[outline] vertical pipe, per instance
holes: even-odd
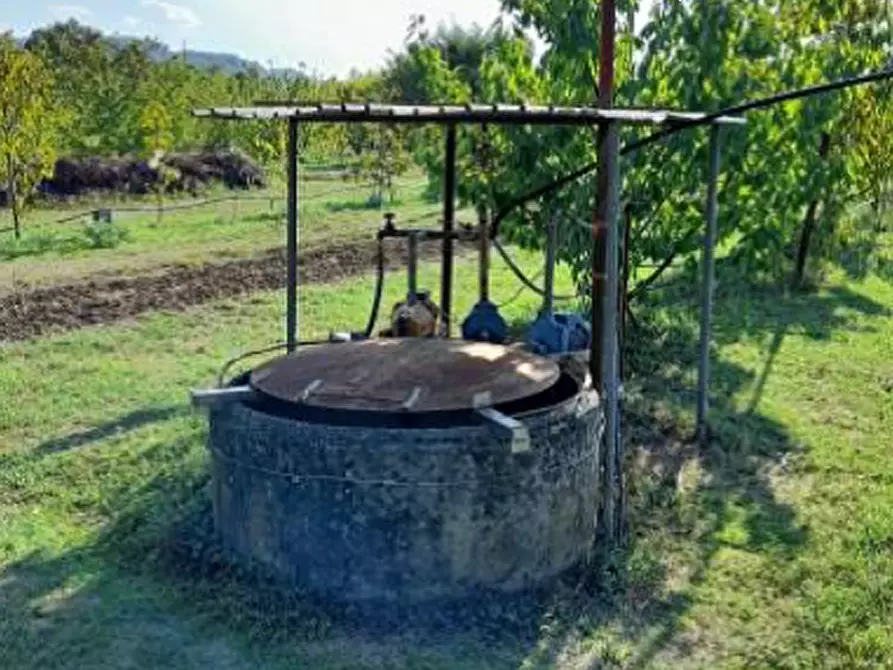
[[[408,304],[414,304],[418,293],[417,282],[418,246],[418,235],[412,231],[408,237],[408,275],[407,300]]]
[[[297,190],[297,140],[298,124],[296,118],[290,118],[288,130],[287,163],[287,178],[288,182],[287,203],[287,260],[286,313],[286,346],[289,353],[295,351],[298,334],[297,291],[297,257],[298,235]]]
[[[720,168],[720,125],[711,125],[709,148],[709,167],[706,212],[706,229],[704,239],[702,270],[702,294],[698,383],[697,438],[703,444],[708,436],[708,425],[707,421],[711,332],[714,284],[714,248],[717,231],[717,219],[718,205],[717,186]]]
[[[444,174],[443,213],[442,267],[441,288],[441,307],[442,315],[441,334],[445,337],[450,337],[450,330],[452,311],[453,239],[455,195],[456,189],[456,127],[453,123],[446,126],[446,136]]]
[[[594,213],[592,230],[591,307],[591,331],[590,370],[593,382],[600,393],[604,393],[604,371],[602,367],[603,355],[601,344],[603,339],[604,325],[600,320],[604,311],[607,252],[606,239],[606,210],[611,186],[609,182],[610,161],[617,158],[611,155],[607,148],[608,123],[601,123],[598,131],[599,166],[597,181],[596,209]],[[613,106],[616,27],[616,9],[614,0],[601,0],[600,66],[599,73],[599,107],[608,108]]]
[[[616,540],[620,539],[624,521],[623,499],[622,446],[619,427],[618,342],[618,295],[620,283],[619,270],[619,218],[620,214],[619,133],[619,125],[611,121],[606,130],[605,150],[608,158],[606,174],[609,188],[605,204],[605,267],[606,271],[605,292],[606,296],[602,304],[602,319],[603,330],[600,334],[602,351],[603,389],[603,403],[605,415],[606,453],[606,474],[608,483],[605,512],[605,519],[608,525],[607,531],[610,537]]]
[[[479,301],[484,302],[489,301],[489,256],[490,248],[488,211],[485,206],[481,206],[478,211],[479,221],[478,239],[479,245]]]

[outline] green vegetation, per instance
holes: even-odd
[[[281,189],[242,195],[226,192],[208,193],[210,201],[222,196],[238,198],[191,208],[195,201],[167,202],[162,223],[158,223],[152,200],[136,199],[121,203],[120,207],[146,207],[148,211],[140,213],[123,211],[115,214],[113,225],[89,222],[89,215],[80,221],[53,222],[86,209],[117,205],[108,201],[90,201],[73,204],[70,209],[50,208],[34,210],[28,234],[20,240],[0,235],[0,294],[22,285],[61,283],[95,274],[139,274],[166,265],[183,263],[192,264],[254,255],[284,245],[284,202]],[[381,222],[382,209],[369,202],[369,187],[362,183],[306,179],[300,185],[301,244],[304,249],[361,240],[371,242]],[[426,181],[417,173],[412,173],[395,182],[394,187],[398,200],[386,206],[397,214],[399,222],[423,218],[419,225],[437,225],[442,207],[426,197]],[[468,212],[460,212],[463,221],[471,222]],[[177,205],[191,206],[178,211]],[[5,219],[0,214],[0,229]]]
[[[182,315],[151,314],[134,325],[85,330],[3,349],[0,396],[20,400],[0,406],[0,612],[0,666],[21,668],[106,667],[236,667],[294,667],[295,656],[313,667],[349,667],[357,649],[339,646],[340,636],[296,648],[295,643],[324,633],[327,619],[304,603],[291,603],[291,609],[268,611],[269,590],[253,595],[225,575],[212,574],[203,579],[186,564],[171,567],[165,546],[178,523],[204,501],[205,464],[202,417],[193,415],[188,406],[188,389],[211,383],[225,358],[282,338],[283,294],[275,293],[205,307]],[[371,278],[338,285],[302,288],[302,335],[311,339],[332,329],[357,328],[366,321],[371,293]],[[458,267],[458,312],[465,314],[475,300],[474,262],[463,262]],[[496,266],[493,278],[495,298],[509,299],[518,287],[504,267]],[[535,310],[535,299],[524,293],[507,308],[507,315],[519,318]],[[403,275],[390,277],[383,305],[392,305],[405,290]],[[437,269],[425,266],[420,285],[436,288]],[[388,655],[385,645],[360,641],[375,656]],[[268,654],[254,638],[280,640]],[[526,268],[540,263],[534,255],[521,258]],[[430,651],[409,651],[409,658],[428,658]]]
[[[225,358],[281,338],[282,295],[270,292],[24,342],[0,346],[0,667],[23,668],[540,668],[893,668],[893,481],[888,464],[893,426],[893,250],[887,217],[893,161],[893,89],[886,84],[777,107],[748,117],[747,129],[727,131],[720,189],[720,263],[716,298],[711,442],[702,449],[691,443],[697,346],[696,263],[702,220],[706,134],[687,133],[624,158],[623,201],[629,216],[631,277],[650,289],[636,295],[626,343],[625,411],[631,543],[563,582],[539,610],[489,628],[386,635],[345,626],[338,614],[270,584],[222,556],[207,535],[205,421],[187,408],[188,389],[210,383]],[[156,156],[171,149],[239,148],[263,164],[275,186],[250,198],[187,209],[115,214],[115,222],[56,221],[80,206],[115,205],[109,198],[33,209],[20,239],[0,236],[0,295],[33,284],[159,272],[162,266],[250,256],[282,245],[282,172],[286,125],[279,123],[210,123],[189,117],[190,107],[268,99],[351,101],[592,103],[598,74],[598,4],[565,0],[502,0],[505,23],[489,29],[428,28],[414,16],[405,44],[383,70],[340,81],[248,71],[234,75],[191,67],[178,58],[153,63],[148,42],[118,43],[73,22],[36,30],[22,48],[0,40],[0,174],[13,210],[0,213],[0,228],[19,228],[19,207],[55,154]],[[660,0],[645,27],[619,26],[617,104],[714,110],[742,100],[882,67],[890,61],[890,16],[883,2]],[[320,125],[301,129],[300,152],[309,172],[325,167],[366,176],[374,186],[341,193],[342,181],[309,180],[301,185],[302,249],[372,238],[385,200],[402,222],[438,220],[442,129]],[[476,207],[493,210],[596,157],[590,129],[465,127],[459,130],[459,193],[463,222]],[[505,219],[503,231],[519,247],[539,248],[546,216],[560,214],[561,293],[576,285],[585,303],[591,239],[592,180],[581,180]],[[362,326],[372,297],[370,276],[335,285],[301,287],[303,337]],[[491,289],[512,324],[524,324],[539,306],[496,261]],[[463,315],[475,301],[474,261],[460,261],[456,312]],[[537,62],[519,28],[536,28],[547,44]],[[402,276],[390,280],[385,308],[405,290]],[[541,255],[519,251],[523,267],[538,271]],[[436,289],[436,270],[426,265],[421,283]],[[618,2],[622,15],[638,3]]]
[[[55,107],[49,70],[42,60],[29,52],[18,49],[8,36],[0,35],[0,181],[4,184],[16,239],[21,237],[21,214],[31,192],[42,178],[51,174],[55,160],[56,131],[61,114]]]
[[[893,368],[888,351],[893,332],[893,288],[875,277],[853,281],[836,272],[818,293],[787,295],[739,276],[725,261],[717,297],[713,444],[702,452],[684,439],[692,426],[697,314],[692,275],[681,272],[644,306],[631,344],[627,412],[633,542],[629,554],[560,589],[537,615],[491,634],[477,629],[391,636],[343,628],[335,614],[258,583],[207,553],[197,515],[206,514],[204,420],[187,409],[188,389],[210,383],[224,358],[280,337],[283,297],[278,293],[208,305],[181,315],[151,314],[132,324],[92,329],[4,347],[0,395],[17,400],[0,409],[0,659],[15,668],[144,667],[495,668],[596,667],[797,668],[884,668],[893,660],[893,562],[893,483],[887,471],[889,436],[893,431]],[[362,323],[369,305],[371,280],[302,289],[304,336]],[[474,261],[459,263],[459,314],[474,303]],[[517,287],[505,268],[497,263],[493,277],[495,298],[505,301]],[[511,321],[528,319],[538,305],[527,292],[504,310]],[[404,287],[400,276],[391,278],[384,304],[394,301]],[[436,269],[427,266],[421,284],[436,285]],[[541,259],[524,253],[522,265],[535,270]],[[562,272],[561,289],[571,280]]]
[[[193,149],[239,148],[281,179],[286,125],[275,122],[215,123],[190,117],[190,108],[227,101],[240,106],[257,100],[463,102],[518,102],[579,105],[593,103],[598,71],[598,3],[560,0],[504,0],[502,21],[488,29],[441,26],[430,31],[422,16],[412,17],[405,43],[381,70],[340,80],[316,78],[301,72],[271,76],[254,69],[232,75],[189,65],[179,57],[154,63],[152,41],[119,43],[75,22],[39,28],[26,40],[23,53],[40,62],[54,80],[53,103],[71,113],[52,149],[59,154],[107,155]],[[785,104],[748,116],[748,127],[725,133],[725,171],[720,186],[720,234],[741,266],[753,271],[773,271],[799,286],[810,283],[839,250],[841,223],[854,204],[870,201],[875,214],[865,233],[877,232],[890,192],[889,167],[893,162],[891,86],[883,84]],[[656,1],[645,25],[634,31],[629,21],[621,21],[618,50],[616,104],[713,111],[734,103],[885,66],[889,61],[890,15],[884,2],[773,1],[686,2]],[[706,133],[688,132],[625,158],[623,200],[628,206],[632,268],[661,262],[670,254],[683,260],[697,250],[706,160]],[[498,210],[518,196],[595,159],[596,147],[587,128],[463,127],[459,133],[459,195],[464,206]],[[431,193],[438,193],[443,147],[440,129],[308,124],[299,135],[301,158],[310,164],[336,161],[365,173],[375,184],[374,197],[383,200],[393,179],[414,164],[427,169]],[[572,220],[588,220],[592,209],[590,180],[578,180],[551,197],[509,215],[502,230],[521,246],[542,246],[544,214],[556,208]],[[560,251],[585,294],[590,234],[580,225],[567,235]],[[546,41],[545,53],[537,61],[522,28],[534,28]],[[633,16],[637,1],[618,2],[620,16]],[[624,141],[641,136],[643,129],[626,129]],[[863,243],[877,243],[877,236],[862,234]]]

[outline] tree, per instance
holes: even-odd
[[[889,57],[886,42],[889,26],[881,1],[865,0],[843,2],[767,0],[654,1],[651,18],[636,37],[622,36],[634,49],[618,48],[616,104],[714,111],[731,104],[883,66]],[[755,272],[774,272],[790,264],[807,207],[818,200],[823,203],[817,243],[835,231],[834,220],[853,197],[852,145],[834,137],[845,132],[853,110],[851,94],[838,94],[786,104],[749,115],[747,129],[724,132],[724,164],[735,168],[726,170],[720,186],[720,235],[735,259]],[[624,158],[623,198],[633,212],[632,264],[660,263],[671,254],[694,259],[703,225],[704,174],[707,150],[706,132],[682,133]],[[503,7],[520,26],[535,29],[548,43],[537,72],[547,101],[556,104],[591,104],[598,70],[598,4],[587,0],[503,0]],[[504,153],[496,179],[504,194],[524,193],[594,159],[594,139],[588,132],[551,130],[533,133],[518,130],[499,146]],[[569,219],[585,223],[594,207],[591,180],[581,180],[551,195]],[[582,293],[587,286],[591,237],[584,224],[566,234],[560,256],[573,265]],[[540,214],[517,210],[502,229],[522,241],[530,241],[530,216],[537,224]],[[495,69],[503,80],[517,78],[527,65],[508,66],[503,56]],[[831,134],[831,149],[826,157],[817,150],[823,133]],[[628,14],[633,2],[618,2],[618,12]],[[625,129],[625,140],[649,131]],[[634,56],[635,68],[622,60]]]
[[[382,206],[385,202],[385,195],[391,204],[394,200],[394,179],[407,171],[410,165],[409,156],[404,147],[406,133],[394,125],[378,124],[366,136],[369,143],[362,147],[362,152],[359,157],[359,172],[372,183],[374,191],[371,201],[377,206]]]
[[[57,132],[61,117],[52,97],[52,82],[47,68],[39,57],[17,47],[10,36],[0,36],[0,177],[6,183],[8,201],[12,212],[16,239],[21,237],[21,215],[30,195],[41,179],[51,174],[55,163]]]
[[[149,167],[154,170],[157,177],[154,186],[158,203],[158,221],[161,221],[163,209],[163,197],[166,186],[176,176],[170,167],[165,164],[163,159],[166,152],[170,150],[173,142],[173,121],[171,115],[163,102],[158,98],[150,100],[144,107],[140,119],[140,124],[143,134],[143,148],[148,157]]]

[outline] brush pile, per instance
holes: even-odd
[[[167,153],[153,160],[138,157],[102,158],[93,157],[77,158],[61,158],[56,163],[53,176],[40,184],[39,191],[48,196],[64,197],[80,195],[92,192],[114,192],[136,194],[156,193],[160,185],[165,194],[186,192],[195,194],[212,185],[221,184],[231,189],[263,188],[267,183],[263,171],[249,156],[236,151],[204,151],[187,153]]]

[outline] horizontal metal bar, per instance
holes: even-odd
[[[511,449],[512,453],[525,453],[531,451],[531,441],[528,429],[519,421],[491,407],[477,409],[478,414],[487,420],[495,424],[502,429],[508,432],[511,438]]]
[[[613,121],[634,124],[671,125],[675,123],[688,123],[705,118],[707,114],[666,110],[630,109],[606,109],[591,107],[538,106],[497,104],[493,105],[471,104],[465,105],[419,106],[366,104],[323,104],[312,106],[290,105],[286,103],[270,104],[248,107],[217,107],[194,109],[192,115],[199,117],[238,120],[270,120],[295,118],[303,122],[470,123],[568,125],[585,125]],[[743,117],[720,116],[710,122],[719,125],[741,125],[747,122]]]
[[[209,407],[218,405],[223,403],[244,401],[253,397],[255,392],[249,385],[220,388],[204,389],[191,391],[191,395],[192,405],[196,407]]]

